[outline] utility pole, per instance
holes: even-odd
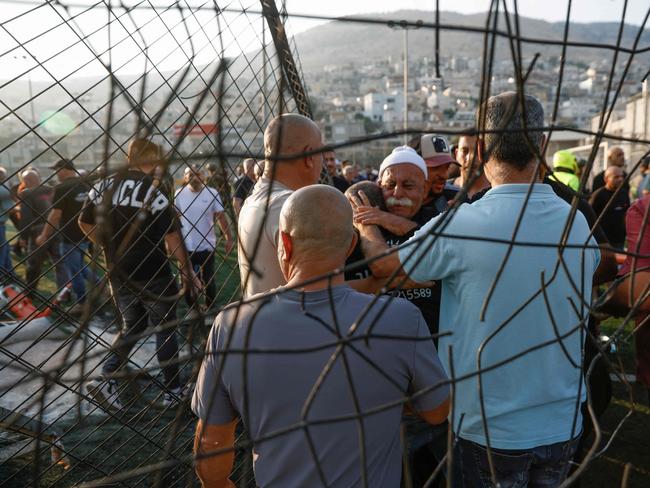
[[[403,112],[403,125],[404,137],[403,135],[404,144],[406,145],[408,141],[408,133],[407,135],[408,127],[408,29],[416,29],[420,28],[423,22],[419,20],[413,25],[409,25],[408,21],[404,20],[396,23],[391,21],[387,25],[393,29],[404,29],[403,58],[403,105],[404,103]]]
[[[403,52],[404,56],[403,79],[403,84],[404,88],[403,92],[404,98],[403,117],[404,145],[408,144],[408,133],[407,135],[408,127],[408,29],[404,27],[404,43]]]
[[[35,132],[37,123],[36,119],[34,103],[33,88],[31,76],[31,69],[27,71],[28,90],[31,116],[31,131],[33,132],[34,150],[36,150],[37,145],[36,136]],[[13,55],[12,58],[18,61],[23,61],[26,65],[28,60],[26,55]]]

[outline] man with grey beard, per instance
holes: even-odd
[[[359,223],[377,225],[389,247],[397,246],[408,240],[412,234],[437,214],[436,208],[422,206],[428,188],[427,181],[427,165],[412,147],[402,146],[394,149],[390,155],[384,159],[379,169],[379,193],[361,185],[375,185],[370,182],[357,183],[349,188],[346,193],[354,209],[354,220]],[[442,459],[446,446],[447,423],[433,427],[408,414],[404,419],[407,431],[407,440],[412,486],[423,486],[432,473],[438,461]],[[437,334],[440,308],[440,289],[437,283],[420,284],[410,283],[407,288],[396,290],[390,293],[408,300],[419,308],[432,335]],[[371,275],[371,270],[366,264],[359,268],[351,268],[346,274],[346,280],[359,280],[367,278]],[[357,246],[346,262],[346,266],[365,260],[361,247]],[[381,206],[382,195],[385,205],[385,211]]]
[[[426,194],[427,168],[423,158],[417,154],[415,150],[407,146],[402,146],[394,149],[390,155],[384,159],[379,170],[379,186],[382,192],[386,210],[367,199],[365,193],[359,198],[348,194],[354,209],[354,217],[356,221],[365,225],[378,225],[389,247],[397,246],[409,239],[413,233],[437,214],[436,209],[422,206]],[[438,329],[439,293],[434,286],[424,286],[420,288],[400,290],[398,295],[410,301],[420,309],[432,334],[436,334]],[[348,280],[368,278],[372,271],[365,266],[360,269],[356,268],[345,274]],[[363,255],[359,246],[348,260],[348,264],[362,260]]]

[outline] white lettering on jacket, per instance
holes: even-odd
[[[142,199],[138,199],[138,196],[141,192],[142,182],[128,179],[120,182],[112,195],[112,204],[115,206],[129,206],[135,208],[141,208],[147,204],[151,212],[155,213],[168,207],[169,203],[168,198],[162,193],[151,185]],[[96,205],[100,204],[103,200],[103,194],[111,189],[114,182],[114,178],[109,178],[94,186],[89,193],[89,199]]]

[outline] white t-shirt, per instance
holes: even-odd
[[[194,192],[188,184],[175,192],[175,205],[180,214],[183,238],[189,252],[212,250],[216,248],[216,237],[214,229],[215,214],[223,212],[224,208],[219,195],[215,189],[205,186],[198,192]]]

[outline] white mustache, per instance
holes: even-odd
[[[399,206],[406,207],[413,207],[414,205],[413,201],[411,199],[404,197],[406,198],[399,199],[392,197],[388,197],[385,202],[387,207]]]

